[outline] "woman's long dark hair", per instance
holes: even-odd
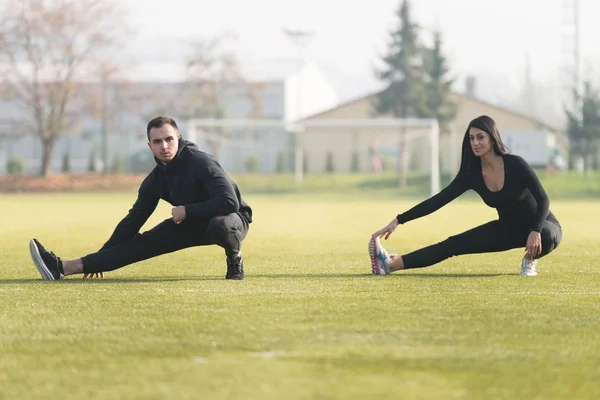
[[[486,115],[482,115],[472,120],[467,127],[463,140],[461,162],[459,171],[457,175],[459,175],[476,165],[480,165],[480,158],[474,154],[470,144],[469,132],[470,128],[477,128],[489,134],[492,141],[494,151],[497,156],[509,153],[502,140],[499,131],[495,122],[492,118]]]

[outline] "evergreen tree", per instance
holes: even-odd
[[[397,118],[420,117],[430,117],[432,113],[427,106],[427,96],[426,75],[423,66],[423,51],[418,39],[418,27],[411,19],[410,0],[403,0],[397,13],[398,21],[397,27],[390,32],[390,42],[387,54],[382,60],[384,64],[383,70],[376,72],[377,77],[386,84],[386,88],[378,94],[374,106],[376,113],[381,114],[390,114]],[[406,186],[407,179],[406,172],[409,163],[408,156],[410,152],[406,138],[406,129],[401,129],[400,146],[401,163],[399,163],[400,171],[400,186]]]
[[[279,174],[285,172],[285,160],[284,155],[282,151],[279,151],[277,155],[275,170],[276,173]]]
[[[434,33],[434,40],[433,47],[424,50],[424,64],[428,79],[426,84],[427,94],[426,103],[434,118],[438,121],[441,133],[445,133],[449,131],[449,123],[455,119],[458,109],[458,104],[451,99],[451,89],[454,79],[448,76],[449,70],[442,48],[442,37],[440,31]]]
[[[64,173],[70,173],[70,156],[68,152],[66,152],[63,154],[61,170]]]
[[[358,173],[360,172],[360,157],[358,151],[354,151],[352,155],[351,162],[351,172]]]
[[[255,173],[259,172],[260,168],[260,159],[258,156],[254,155],[248,158],[245,163],[246,172],[251,173]]]
[[[326,161],[325,172],[332,173],[336,171],[333,152],[327,152],[326,157]]]
[[[91,151],[89,154],[87,170],[89,172],[96,172],[96,156],[94,151]]]
[[[583,158],[584,171],[588,171],[593,167],[598,168],[598,154],[600,138],[600,93],[593,87],[589,81],[584,84],[584,90],[582,94],[575,92],[575,97],[578,105],[577,110],[571,111],[567,110],[568,125],[567,132],[569,139],[570,148],[569,153],[569,166],[571,170],[574,166],[574,158],[579,157]]]
[[[309,161],[308,154],[305,150],[304,152],[303,161],[303,173],[306,174],[309,172]]]

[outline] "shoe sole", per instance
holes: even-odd
[[[377,257],[377,251],[376,246],[375,239],[371,238],[369,242],[369,253],[371,261],[372,267],[372,274],[377,275],[381,275],[381,269],[379,265],[379,260]]]
[[[32,239],[29,244],[30,252],[31,257],[34,264],[38,270],[43,280],[55,280],[48,268],[45,265],[42,259],[37,246],[34,240]]]
[[[537,276],[537,272],[533,273],[520,273],[521,276]]]

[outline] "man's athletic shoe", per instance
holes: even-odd
[[[61,259],[52,252],[46,250],[37,239],[32,239],[29,244],[31,258],[34,264],[37,268],[43,280],[58,280],[64,278],[64,272]]]
[[[392,257],[383,247],[380,242],[380,238],[371,238],[369,242],[369,253],[371,261],[372,267],[372,273],[376,275],[390,274],[390,269],[392,261]]]
[[[520,270],[520,275],[527,276],[536,276],[537,274],[536,268],[537,264],[537,260],[533,259],[533,261],[526,257],[524,257],[522,261],[521,272]]]
[[[240,252],[234,259],[227,258],[227,270],[226,279],[239,280],[244,280],[243,259]]]

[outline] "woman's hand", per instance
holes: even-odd
[[[526,257],[532,260],[538,255],[542,252],[541,238],[541,234],[533,230],[529,235],[527,240],[526,247],[525,252],[526,250]]]
[[[389,237],[395,230],[398,225],[398,221],[395,217],[388,225],[372,234],[372,238],[374,239],[379,237],[380,238],[384,236],[386,236],[384,238],[386,241]]]

